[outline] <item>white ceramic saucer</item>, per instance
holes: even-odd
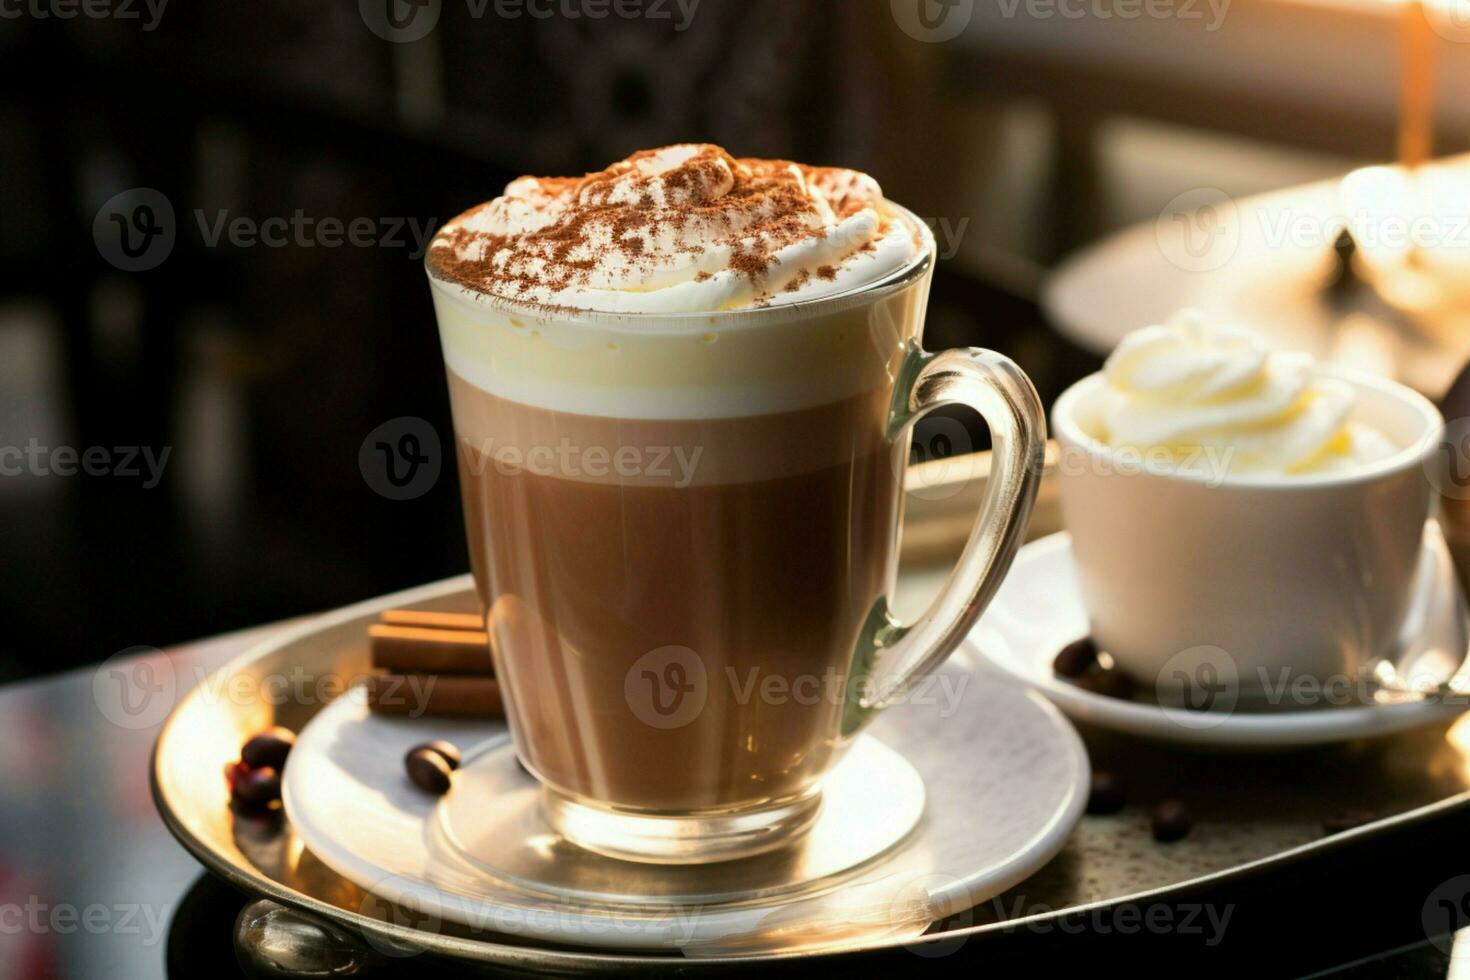
[[[325,708],[300,733],[285,773],[284,805],[295,832],[317,858],[368,892],[413,911],[420,930],[444,921],[549,942],[622,949],[677,949],[692,957],[742,952],[824,949],[919,935],[934,921],[983,902],[1034,873],[1061,849],[1085,807],[1090,773],[1085,748],[1065,717],[1034,693],[964,663],[953,663],[909,701],[886,711],[832,774],[833,804],[866,796],[880,820],[913,821],[899,797],[917,800],[923,815],[902,842],[854,869],[841,857],[844,849],[862,850],[882,830],[837,820],[838,836],[822,830],[827,810],[808,835],[830,853],[807,857],[818,867],[814,889],[733,895],[726,884],[753,878],[732,873],[735,861],[698,870],[626,863],[593,855],[560,840],[540,818],[535,785],[514,766],[504,725],[425,718],[413,720],[374,717],[354,691]],[[467,758],[449,795],[437,801],[414,787],[404,775],[402,756],[414,743],[442,737],[459,745]],[[660,895],[686,894],[701,888],[699,904],[659,902]],[[842,788],[844,767],[854,766],[863,783]]]
[[[1430,522],[1426,529],[1416,595],[1394,660],[1392,678],[1418,692],[1451,683],[1457,692],[1414,697],[1382,690],[1373,703],[1330,704],[1306,709],[1276,708],[1209,712],[1193,711],[1095,694],[1054,674],[1052,662],[1062,647],[1088,633],[1088,621],[1076,580],[1069,535],[1062,531],[1022,547],[1008,577],[967,642],[972,654],[1036,689],[1078,721],[1161,741],[1243,750],[1287,749],[1389,734],[1450,719],[1470,708],[1470,675],[1466,668],[1467,630],[1466,604],[1439,524]]]

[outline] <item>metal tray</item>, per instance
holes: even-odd
[[[675,955],[624,955],[549,946],[439,923],[418,929],[410,912],[393,908],[336,875],[304,848],[283,819],[248,818],[231,813],[221,773],[247,735],[275,723],[298,730],[351,679],[370,670],[364,628],[382,607],[410,605],[444,609],[468,608],[464,598],[442,597],[470,585],[468,577],[368,602],[333,615],[333,627],[309,622],[228,664],[183,699],[159,735],[151,765],[153,797],[167,827],[199,861],[256,900],[237,922],[236,941],[242,960],[264,976],[344,975],[423,950],[487,972],[600,973],[658,969],[684,973],[826,955],[803,953],[688,959]],[[1096,769],[1112,769],[1123,775],[1134,803],[1115,816],[1085,817],[1064,850],[1043,870],[1002,895],[936,926],[917,946],[982,942],[1022,927],[1043,931],[1048,923],[1129,903],[1143,905],[1188,889],[1255,873],[1470,804],[1470,723],[1469,719],[1386,738],[1276,756],[1204,754],[1144,743],[1079,725]],[[921,603],[943,580],[976,511],[990,463],[986,453],[915,466],[910,472],[899,603]],[[1166,796],[1187,799],[1202,817],[1185,845],[1158,845],[1149,834],[1147,805]],[[1045,477],[1030,536],[1048,534],[1059,526],[1053,477]],[[1322,819],[1345,809],[1371,809],[1379,818],[1355,830],[1325,837]]]

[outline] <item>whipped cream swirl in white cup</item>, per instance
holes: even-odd
[[[1393,456],[1398,448],[1382,434],[1352,418],[1356,393],[1349,383],[1323,374],[1309,354],[1271,352],[1261,337],[1246,328],[1211,322],[1196,310],[1178,312],[1167,323],[1143,328],[1126,337],[1106,362],[1100,438],[1113,447],[1142,452],[1165,450],[1182,468],[1224,465],[1231,474],[1303,474],[1340,472]]]
[[[1426,561],[1443,544],[1427,521],[1435,502],[1432,481],[1444,429],[1442,416],[1425,397],[1388,379],[1292,354],[1272,353],[1254,333],[1186,313],[1127,337],[1101,372],[1080,380],[1056,399],[1051,417],[1060,449],[1058,481],[1069,550],[1086,613],[1085,629],[1126,674],[1155,689],[1161,701],[1208,709],[1174,711],[1182,735],[1228,722],[1233,698],[1275,698],[1278,708],[1309,707],[1314,696],[1295,686],[1298,679],[1312,678],[1319,693],[1356,678],[1398,647]]]

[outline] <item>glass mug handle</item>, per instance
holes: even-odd
[[[983,504],[960,559],[936,599],[919,619],[906,626],[893,618],[884,597],[875,605],[863,627],[849,680],[842,734],[855,733],[886,707],[899,700],[952,653],[992,599],[1023,540],[1041,477],[1046,435],[1044,412],[1033,385],[1018,366],[1003,355],[979,348],[955,349],[932,355],[912,346],[905,356],[888,416],[886,436],[891,441],[901,440],[921,417],[942,406],[965,405],[977,410],[989,426],[993,447],[991,468]]]

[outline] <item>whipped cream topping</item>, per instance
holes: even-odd
[[[1206,450],[1235,474],[1266,473],[1299,474],[1334,472],[1364,465],[1391,456],[1398,448],[1382,434],[1351,418],[1356,394],[1348,382],[1323,375],[1309,354],[1270,352],[1260,336],[1243,327],[1210,322],[1197,311],[1182,311],[1164,324],[1138,329],[1123,340],[1105,364],[1106,391],[1102,411],[1105,441],[1113,446],[1142,450],[1164,448],[1186,467]]]
[[[507,186],[504,195],[470,210],[446,224],[431,243],[427,265],[434,276],[475,293],[545,306],[607,312],[698,313],[802,302],[847,291],[882,280],[912,262],[926,245],[926,236],[903,214],[889,205],[873,178],[850,169],[810,167],[788,161],[735,158],[713,144],[685,144],[644,151],[582,178],[521,177]]]

